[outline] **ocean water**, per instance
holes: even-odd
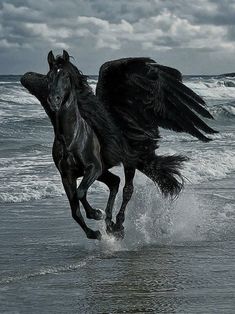
[[[203,143],[188,135],[161,130],[160,154],[178,153],[187,155],[190,159],[183,170],[185,178],[185,188],[179,197],[173,201],[163,199],[154,185],[141,174],[137,174],[135,181],[135,191],[128,207],[125,228],[126,235],[124,241],[118,242],[106,236],[104,230],[104,222],[96,222],[88,221],[89,225],[102,230],[103,238],[101,242],[88,240],[71,217],[69,205],[63,190],[59,175],[52,161],[51,150],[53,139],[53,131],[48,118],[37,100],[20,85],[19,76],[0,76],[0,313],[182,313],[235,313],[235,307],[235,126],[235,78],[231,76],[184,77],[185,84],[204,97],[215,120],[207,122],[221,133],[213,136],[213,142]],[[106,187],[96,182],[90,189],[89,200],[96,207],[105,208],[108,192]],[[94,89],[98,78],[91,77],[89,81]],[[115,207],[116,211],[121,204],[121,189]],[[112,170],[123,178],[122,167]]]

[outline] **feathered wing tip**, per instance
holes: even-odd
[[[180,170],[183,166],[183,162],[188,161],[188,157],[180,155],[164,156],[155,156],[143,163],[139,164],[137,169],[143,173],[151,179],[154,183],[158,185],[164,197],[168,196],[173,197],[178,195],[182,189],[184,185],[184,181],[183,177],[180,172]]]

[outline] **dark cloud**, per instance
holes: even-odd
[[[234,16],[235,16],[235,12],[234,8],[225,7],[218,5],[217,12],[216,11],[213,15],[213,12],[199,12],[194,16],[193,20],[195,23],[202,24],[207,24],[224,26],[235,25],[235,21]]]
[[[235,22],[235,1],[223,0],[201,0],[195,1],[179,0],[175,1],[169,0],[135,0],[131,1],[121,0],[42,0],[38,1],[32,0],[12,0],[4,1],[0,0],[0,73],[22,72],[29,70],[45,71],[47,67],[45,61],[45,56],[51,48],[57,53],[66,48],[79,62],[80,69],[87,73],[96,73],[100,64],[108,59],[128,56],[141,55],[150,56],[162,62],[179,68],[185,73],[211,72],[217,72],[214,65],[220,60],[220,71],[225,72],[232,70],[231,60],[235,49],[233,26]]]

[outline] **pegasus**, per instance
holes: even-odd
[[[45,75],[32,72],[22,75],[21,82],[41,103],[50,119],[54,129],[53,159],[61,176],[62,182],[70,204],[72,216],[90,239],[101,239],[101,233],[89,228],[83,218],[80,209],[81,202],[85,210],[87,218],[99,220],[103,218],[100,210],[92,208],[87,199],[87,192],[90,186],[97,180],[106,184],[110,191],[105,213],[106,231],[118,238],[124,238],[124,225],[126,207],[133,193],[133,181],[136,171],[139,170],[157,184],[164,196],[171,196],[178,195],[183,186],[183,180],[180,170],[187,157],[179,155],[165,156],[158,156],[155,151],[158,147],[159,135],[159,127],[181,132],[186,132],[202,141],[207,142],[211,140],[204,134],[212,134],[217,132],[206,124],[201,118],[214,119],[208,111],[202,98],[182,83],[182,74],[176,69],[160,65],[150,58],[124,58],[106,62],[101,66],[95,95],[87,81],[87,77],[81,73],[71,61],[67,50],[55,58],[51,50],[48,55],[49,72]],[[109,169],[120,164],[124,167],[125,180],[122,203],[114,224],[112,215],[115,199],[119,189],[120,178],[109,171]],[[77,180],[80,176],[82,180],[77,188]]]

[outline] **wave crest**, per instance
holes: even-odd
[[[233,103],[228,103],[226,104],[222,104],[216,105],[209,107],[209,110],[211,114],[212,114],[214,118],[218,120],[218,119],[222,120],[233,119],[235,118],[235,104]]]

